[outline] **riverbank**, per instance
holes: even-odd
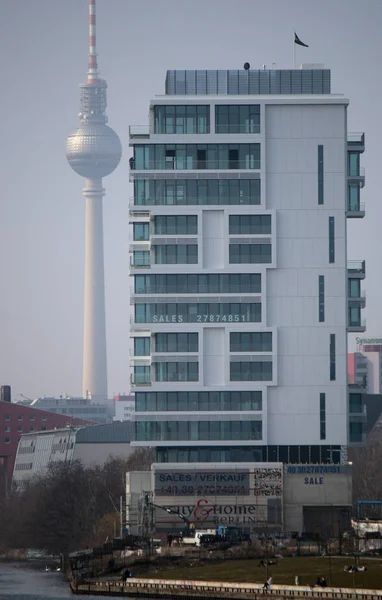
[[[324,577],[329,585],[344,588],[359,588],[382,589],[382,559],[378,557],[362,558],[361,563],[367,569],[362,572],[352,573],[344,572],[344,567],[353,564],[355,558],[350,556],[344,557],[291,557],[280,559],[272,559],[267,567],[263,566],[259,558],[224,558],[217,559],[210,557],[185,556],[178,557],[159,557],[151,561],[137,561],[129,566],[135,577],[146,579],[150,578],[170,580],[221,581],[239,583],[255,583],[262,584],[271,573],[274,584],[294,586],[296,576],[300,576],[302,585],[312,585],[316,583],[318,577]]]
[[[382,600],[382,590],[375,590],[344,588],[335,588],[331,587],[323,588],[307,586],[292,586],[272,585],[266,589],[260,584],[238,584],[217,581],[205,582],[187,580],[137,579],[127,581],[125,583],[112,581],[92,582],[81,584],[71,584],[71,589],[74,595],[111,596],[152,598],[165,597],[182,600],[214,600],[220,598],[234,598],[238,600],[255,600],[260,596],[264,599],[276,597],[281,600],[302,599],[317,599],[325,598],[335,600]]]

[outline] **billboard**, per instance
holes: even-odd
[[[176,466],[154,465],[154,496],[156,505],[176,511],[179,517],[167,513],[159,508],[156,512],[156,530],[181,530],[187,522],[201,529],[211,528],[220,525],[236,526],[249,530],[271,525],[277,528],[282,527],[283,471],[281,463],[257,463],[246,468],[215,465],[211,467],[192,465],[188,469],[183,466],[178,470]]]

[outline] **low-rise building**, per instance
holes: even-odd
[[[106,423],[111,421],[114,416],[114,401],[110,400],[102,404],[97,404],[93,402],[89,398],[75,397],[64,395],[57,397],[49,397],[45,396],[36,399],[31,402],[30,406],[50,411],[55,413],[78,418],[87,419],[99,423]]]
[[[87,427],[67,427],[54,430],[39,432],[33,432],[22,436],[18,445],[13,475],[13,481],[18,484],[42,472],[52,461],[64,461],[81,460],[84,466],[101,465],[105,463],[109,457],[127,458],[133,451],[130,446],[132,427],[129,422],[121,423],[114,423],[95,425]]]
[[[120,395],[114,396],[115,403],[114,410],[114,421],[128,421],[132,420],[135,413],[135,394],[130,395]]]
[[[18,445],[20,438],[22,434],[42,432],[59,428],[84,426],[92,423],[91,419],[82,419],[73,417],[69,415],[56,414],[50,411],[21,405],[6,401],[0,402],[0,424],[2,431],[0,438],[0,464],[10,476],[12,474]]]
[[[135,472],[128,474],[126,491],[127,525],[130,532],[140,534],[145,531],[145,519],[154,519],[156,532],[169,532],[178,533],[192,523],[196,529],[208,529],[222,525],[237,527],[249,534],[288,532],[307,533],[336,536],[349,527],[352,502],[352,465],[316,464],[301,464],[287,465],[279,463],[208,463],[193,465],[187,463],[153,464],[151,473]]]

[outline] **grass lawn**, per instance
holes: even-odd
[[[362,558],[360,564],[367,566],[367,571],[354,574],[348,574],[343,572],[344,565],[354,564],[354,557],[337,558],[331,557],[331,578],[329,559],[325,557],[296,557],[280,559],[277,565],[268,566],[268,574],[272,574],[273,582],[277,584],[294,585],[295,575],[300,575],[302,585],[310,585],[315,583],[318,576],[326,578],[327,584],[336,587],[350,587],[365,588],[382,588],[382,559],[374,559]],[[242,560],[229,559],[202,566],[178,566],[172,569],[157,571],[153,573],[147,572],[140,576],[165,579],[180,579],[214,581],[251,582],[264,583],[266,576],[266,568],[259,566],[260,558]],[[136,573],[137,578],[141,575]]]

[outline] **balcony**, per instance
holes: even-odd
[[[350,295],[348,296],[348,300],[349,306],[360,306],[362,309],[366,307],[366,290],[362,290],[359,296],[354,296]]]
[[[365,149],[365,134],[362,132],[356,132],[352,133],[348,133],[347,138],[347,147],[348,151],[357,151],[363,153]]]
[[[150,376],[145,374],[131,374],[130,377],[130,382],[132,386],[151,386],[151,383]]]
[[[349,422],[352,423],[361,423],[366,424],[367,422],[367,409],[365,404],[361,404],[363,405],[358,409],[356,409],[360,411],[358,412],[350,412],[349,410]]]
[[[362,431],[363,432],[359,433],[358,432],[354,434],[350,433],[349,438],[349,446],[356,447],[365,445],[367,438],[367,436],[366,432]]]
[[[135,206],[134,203],[134,198],[130,198],[129,202],[129,206],[130,222],[134,222],[138,221],[149,222],[150,220],[150,211],[148,210],[143,206]]]
[[[366,318],[362,318],[357,321],[354,321],[348,324],[347,329],[348,332],[353,332],[351,333],[360,332],[362,333],[366,331]]]
[[[134,353],[134,349],[130,347],[129,352],[129,356],[132,362],[131,361],[131,366],[133,366],[141,362],[142,365],[147,365],[151,363],[151,354],[145,355],[135,355]],[[138,337],[134,335],[133,335],[130,337]],[[137,336],[142,338],[144,336]],[[137,360],[137,363],[133,362]]]
[[[365,271],[365,261],[348,261],[347,263],[347,267],[348,277],[351,277],[360,279],[364,279],[366,274]]]
[[[365,215],[365,203],[356,203],[358,204],[350,203],[352,204],[348,204],[348,207],[346,212],[346,216],[349,218],[363,218]]]
[[[192,157],[178,158],[172,156],[161,160],[145,162],[144,166],[136,165],[130,172],[130,176],[134,179],[134,172],[145,173],[149,171],[172,171],[177,170],[182,171],[195,170],[230,171],[232,170],[237,171],[260,170],[260,160],[250,157],[246,160],[237,158],[229,160],[219,160],[196,159]]]
[[[150,256],[150,255],[149,251],[147,257],[139,257],[139,258],[132,256],[130,258],[130,267],[133,269],[147,269],[151,268],[151,264],[152,264]]]
[[[149,125],[134,125],[129,127],[129,135],[130,139],[146,139],[150,137],[150,130]]]
[[[364,167],[360,167],[356,172],[351,172],[351,170],[348,174],[348,182],[351,183],[358,183],[361,189],[365,186],[365,169]]]

